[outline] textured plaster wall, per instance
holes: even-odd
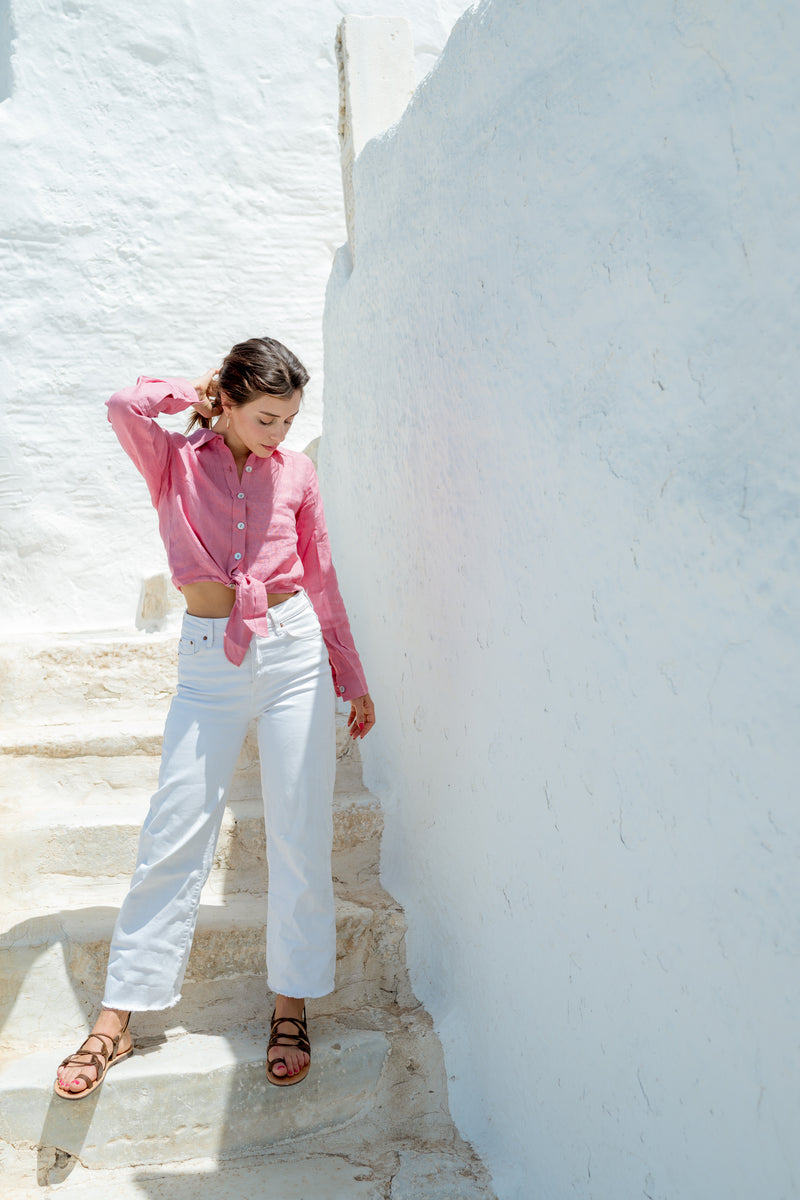
[[[3,180],[0,210],[3,298],[0,320],[0,383],[4,420],[0,456],[0,569],[3,603],[17,631],[132,625],[142,576],[165,568],[147,491],[113,439],[102,403],[113,390],[142,373],[194,374],[213,364],[235,340],[267,331],[284,340],[303,357],[314,377],[290,444],[301,449],[321,426],[321,321],[324,291],[333,252],[344,236],[337,131],[336,27],[348,6],[331,0],[284,4],[240,0],[234,6],[198,0],[145,0],[133,5],[90,0],[0,0],[0,101],[0,158]],[[463,4],[458,0],[396,0],[391,10],[413,22],[419,76],[431,66]],[[363,0],[360,13],[383,13],[381,0]]]
[[[565,5],[492,0],[465,14],[397,129],[367,145],[356,164],[357,265],[342,250],[329,283],[326,316],[326,410],[320,461],[334,544],[380,722],[364,748],[368,780],[388,809],[382,875],[407,910],[413,981],[444,1039],[455,1119],[485,1157],[502,1200],[755,1200],[787,1200],[799,1193],[797,1053],[800,816],[798,812],[798,323],[800,23],[792,6],[743,0]]]

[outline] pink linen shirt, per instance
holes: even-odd
[[[367,684],[353,640],[332,561],[316,474],[308,456],[278,447],[268,459],[249,455],[240,481],[233,456],[220,434],[201,428],[188,436],[163,429],[155,419],[159,414],[182,412],[198,400],[196,390],[184,379],[163,380],[140,377],[135,386],[116,392],[107,403],[109,420],[122,446],[145,479],[158,517],[175,587],[211,580],[236,589],[236,599],[225,630],[225,654],[232,663],[241,665],[253,634],[268,636],[267,593],[292,593],[304,587],[318,616],[329,657],[335,690],[345,701],[367,694]]]

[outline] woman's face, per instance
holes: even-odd
[[[280,398],[265,394],[259,396],[243,405],[234,405],[222,394],[220,398],[228,425],[220,430],[233,454],[242,454],[245,450],[261,458],[270,457],[286,436],[299,409],[302,393],[298,390],[290,398]]]

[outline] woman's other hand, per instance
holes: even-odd
[[[197,392],[198,400],[193,406],[200,415],[209,419],[219,412],[218,397],[218,391],[216,380],[219,368],[213,368],[200,377],[192,381],[192,385]]]
[[[375,714],[374,705],[371,696],[367,694],[351,701],[351,708],[347,723],[350,736],[355,739],[363,738],[375,724]]]

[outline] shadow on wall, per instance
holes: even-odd
[[[0,103],[11,97],[13,88],[12,47],[15,36],[15,31],[10,6],[10,0],[0,0]]]

